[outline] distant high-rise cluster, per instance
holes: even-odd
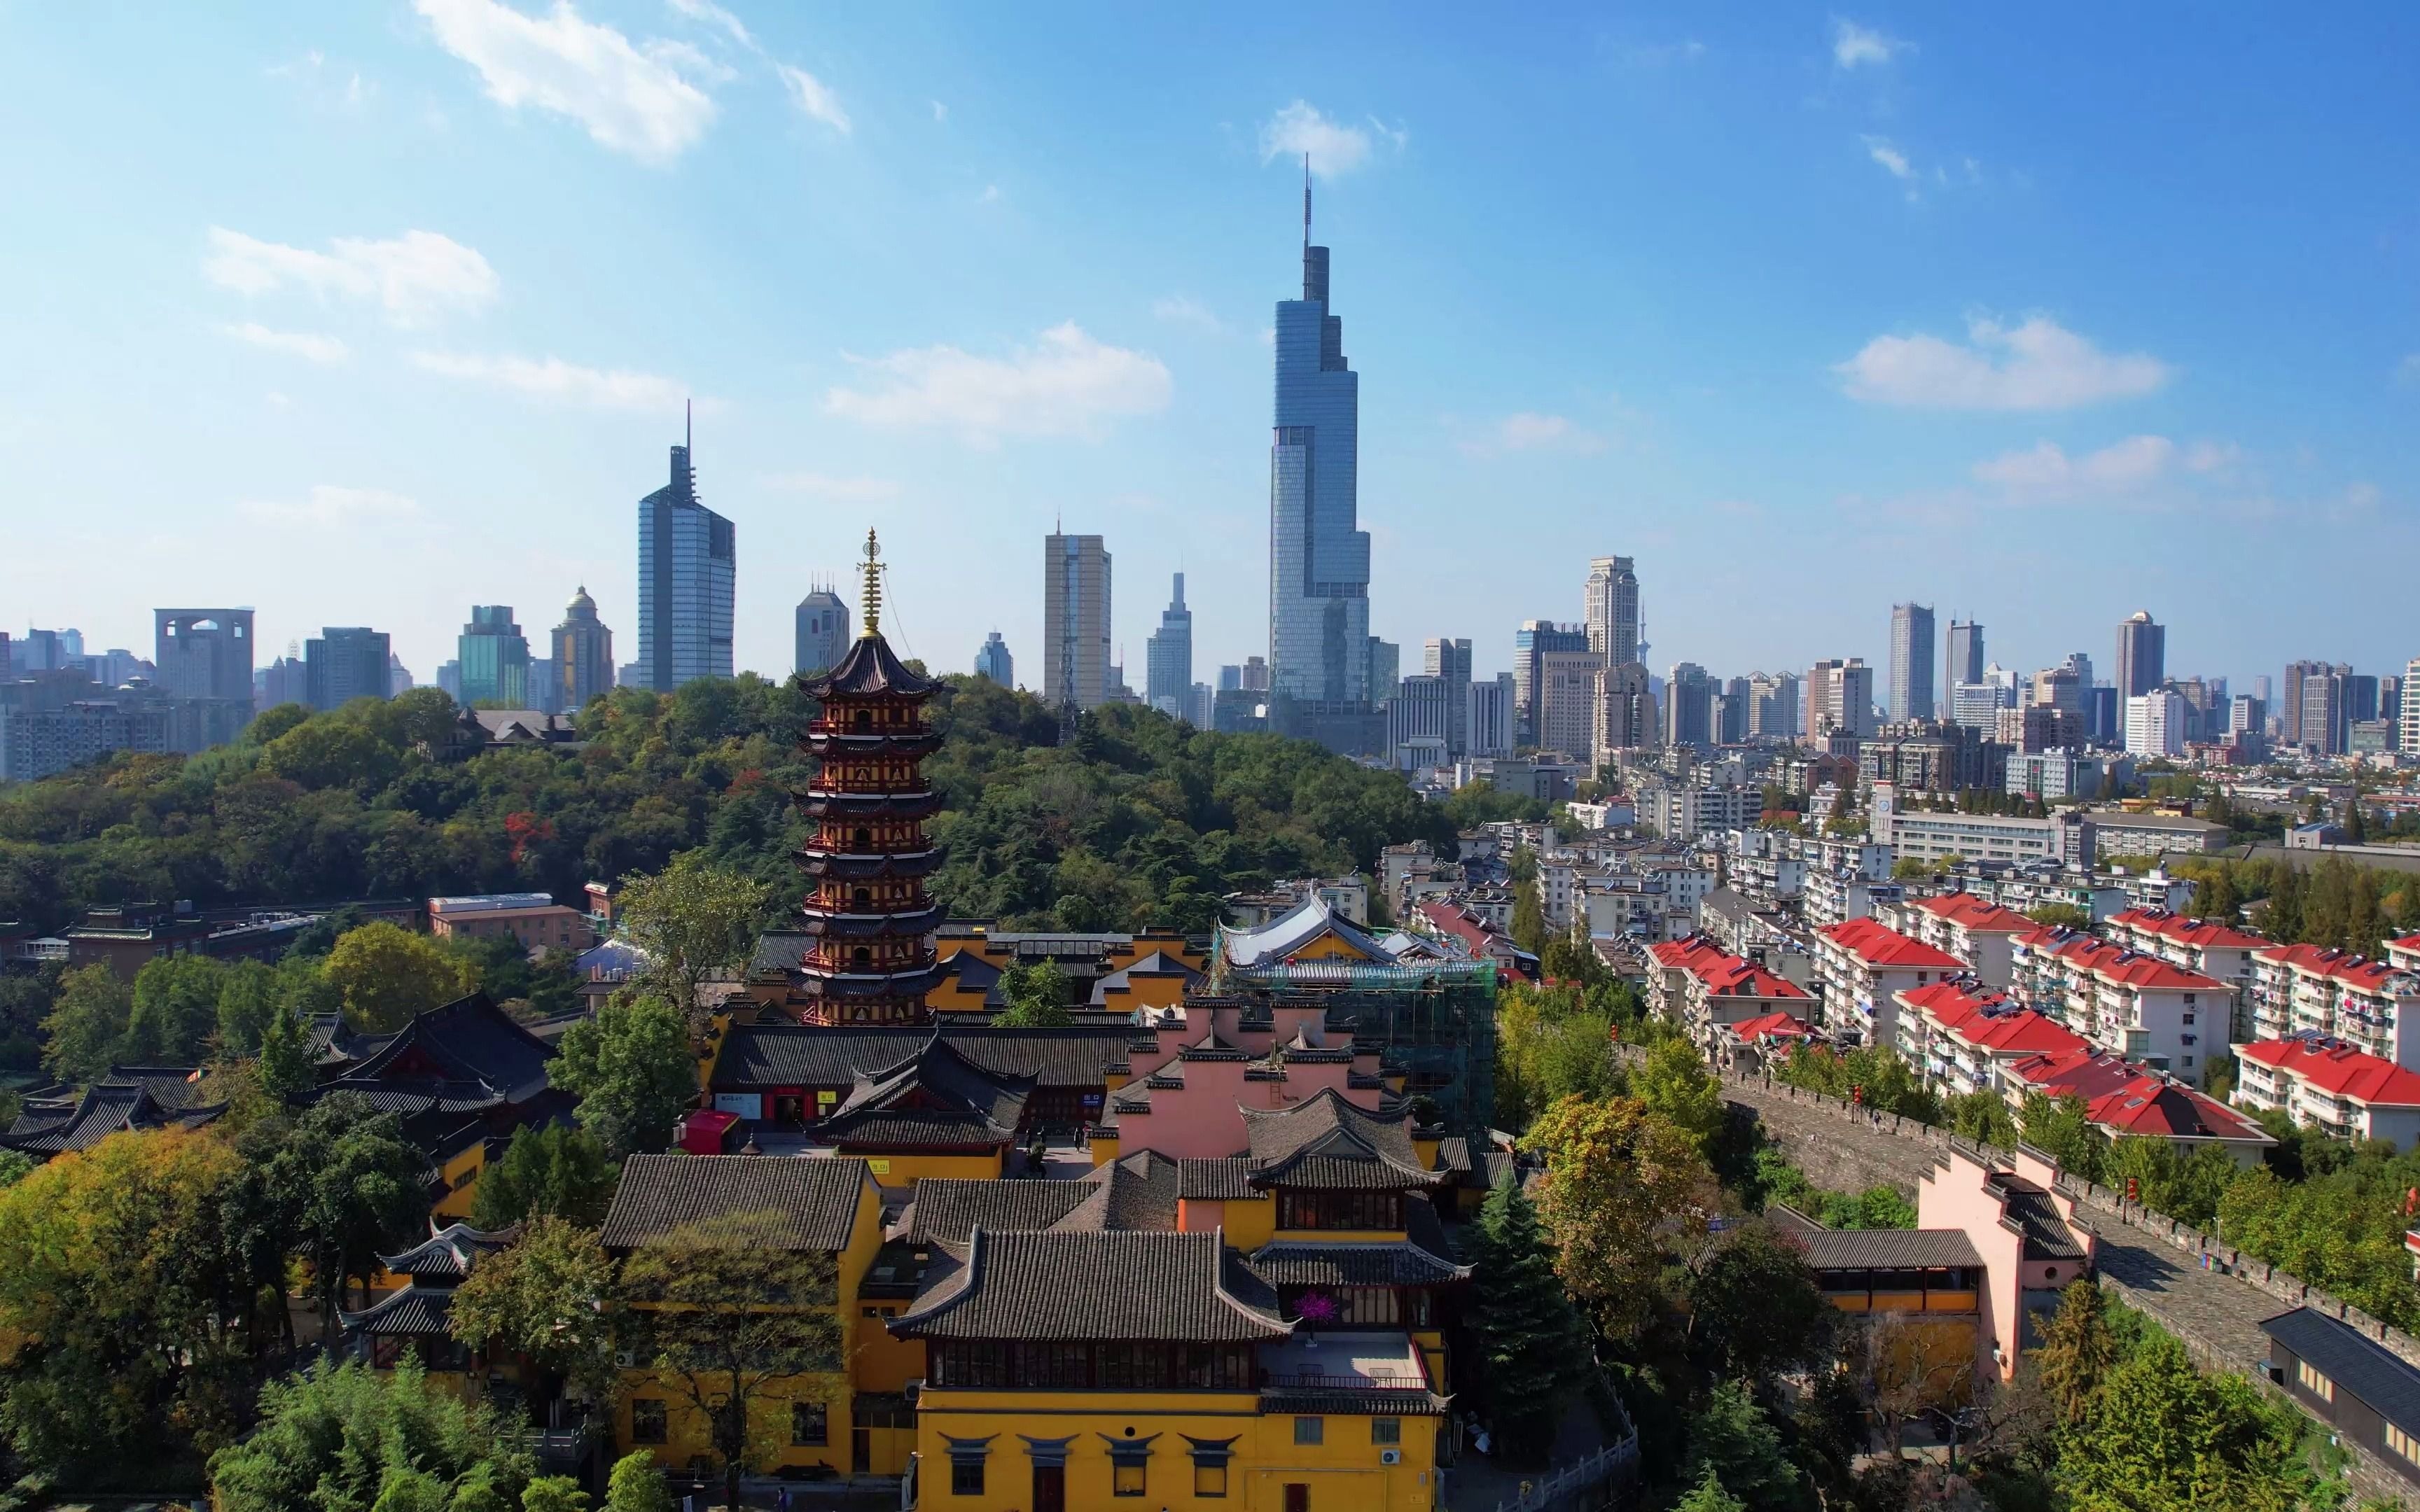
[[[1055,533],[1046,538],[1044,570],[1044,702],[1088,711],[1107,701],[1111,686],[1111,557],[1101,535]]]
[[[1161,614],[1158,628],[1147,639],[1145,702],[1153,707],[1176,717],[1191,717],[1193,641],[1192,616],[1185,602],[1185,578],[1182,572],[1173,575],[1171,603]]]
[[[1000,632],[994,629],[977,654],[973,668],[975,674],[988,679],[1002,687],[1015,687],[1014,660]]]
[[[836,667],[855,638],[850,608],[830,586],[815,586],[795,609],[793,674],[809,678]]]

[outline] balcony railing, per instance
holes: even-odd
[[[1299,1371],[1264,1371],[1261,1373],[1264,1389],[1292,1390],[1334,1390],[1424,1392],[1430,1388],[1426,1377],[1404,1375],[1331,1374]]]

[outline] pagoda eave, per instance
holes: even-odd
[[[853,757],[886,756],[919,758],[931,755],[940,748],[943,738],[937,733],[893,733],[811,730],[803,739],[807,749],[820,757],[842,755]]]
[[[800,813],[811,818],[828,817],[918,819],[928,817],[939,810],[943,801],[939,794],[929,791],[894,794],[874,793],[845,793],[810,789],[795,796],[796,807]]]
[[[927,875],[939,866],[939,852],[932,850],[892,855],[843,855],[808,850],[795,853],[794,859],[803,872],[814,878],[851,881],[888,879],[915,879]]]
[[[944,974],[938,965],[903,973],[829,973],[803,966],[793,973],[793,988],[804,996],[861,1000],[883,998],[920,998],[939,985]]]
[[[939,903],[913,910],[894,913],[839,914],[802,912],[799,917],[800,932],[812,936],[854,940],[923,935],[937,928],[944,914]]]

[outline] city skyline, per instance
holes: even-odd
[[[2377,552],[2411,547],[2420,340],[2408,314],[2413,244],[2392,195],[2416,138],[2382,62],[2413,54],[2412,17],[2366,13],[2295,50],[2270,35],[2110,20],[2084,57],[1984,18],[1891,15],[1528,17],[1523,39],[1468,58],[1383,16],[1290,40],[1282,74],[1233,77],[1280,23],[1246,14],[1190,68],[1172,23],[1043,42],[1009,18],[951,17],[905,49],[874,20],[743,12],[756,52],[706,23],[626,4],[555,12],[638,50],[660,40],[711,59],[669,126],[576,71],[561,105],[524,104],[427,6],[394,18],[271,12],[210,29],[171,16],[104,60],[55,17],[15,17],[9,111],[56,234],[12,239],[26,338],[58,359],[0,390],[0,440],[30,507],[0,581],[8,618],[134,648],[152,604],[253,602],[271,648],[366,622],[414,668],[440,666],[468,603],[557,603],[584,581],[609,622],[636,634],[635,567],[608,520],[644,486],[693,390],[718,510],[747,530],[736,663],[779,675],[795,603],[872,522],[901,542],[903,651],[957,667],[991,626],[1031,653],[1039,606],[988,590],[1061,507],[1145,574],[1192,573],[1201,662],[1236,662],[1265,639],[1266,298],[1288,259],[1301,146],[1314,147],[1325,239],[1347,250],[1357,358],[1377,375],[1361,423],[1375,637],[1469,636],[1479,674],[1508,667],[1521,620],[1581,620],[1577,567],[1619,549],[1658,584],[1658,656],[1730,673],[1850,653],[1886,667],[1885,609],[1910,597],[1986,621],[2004,666],[2109,654],[2106,625],[2144,606],[2174,632],[2170,669],[2242,678],[2301,656],[2392,671],[2410,657],[2382,603],[2318,590],[2354,531]],[[2298,607],[2282,631],[2228,612],[2210,576],[2248,560]],[[2290,131],[2247,139],[2213,76],[2296,104]],[[1742,537],[1789,540],[1808,595],[1767,594]],[[2078,79],[2082,109],[2055,111],[2017,85],[2054,66]],[[106,580],[36,574],[29,563],[107,556]],[[217,109],[172,116],[191,90],[151,86],[192,74]],[[139,345],[156,381],[129,389],[115,353]],[[826,113],[813,114],[773,61],[820,82]],[[1111,634],[1139,649],[1151,623],[1140,601]],[[755,225],[764,255],[692,228]],[[240,157],[261,170],[238,187],[202,168]],[[1718,105],[1736,127],[1717,144],[1696,124]],[[1571,55],[1533,78],[1517,57]],[[1466,91],[1423,87],[1466,67]]]

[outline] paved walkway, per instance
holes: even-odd
[[[1558,1431],[1547,1466],[1524,1470],[1502,1465],[1467,1448],[1458,1462],[1445,1472],[1445,1512],[1492,1512],[1500,1503],[1513,1500],[1530,1484],[1544,1479],[1554,1467],[1566,1466],[1593,1453],[1606,1443],[1603,1425],[1585,1396],[1574,1403]]]

